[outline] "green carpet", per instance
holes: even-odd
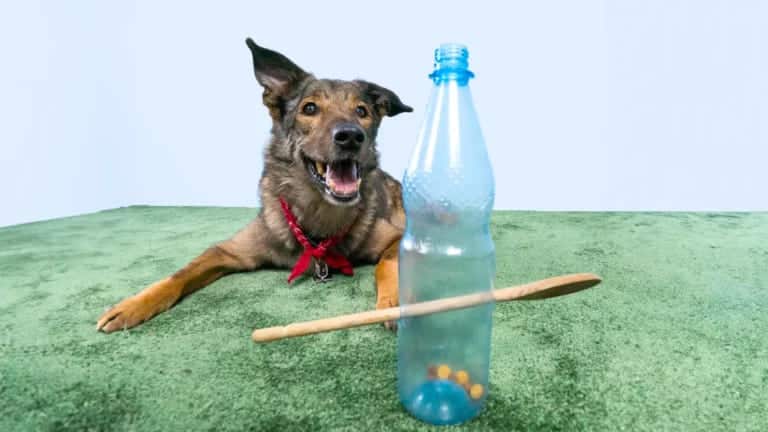
[[[33,430],[336,430],[430,430],[401,410],[395,391],[395,337],[377,326],[255,346],[248,337],[253,328],[368,309],[374,304],[373,267],[358,268],[353,278],[336,277],[331,284],[317,285],[308,280],[288,287],[284,270],[232,275],[193,295],[168,312],[131,331],[108,335],[95,332],[96,317],[110,304],[179,268],[210,244],[235,232],[257,213],[254,209],[133,207],[0,229],[0,431]],[[768,419],[768,214],[620,213],[567,213],[495,212],[492,229],[497,248],[499,287],[565,273],[592,271],[606,280],[593,290],[557,300],[499,304],[495,312],[490,397],[483,415],[455,430],[677,430],[767,430]]]

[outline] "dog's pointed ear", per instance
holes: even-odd
[[[287,94],[299,83],[310,75],[282,54],[262,47],[256,44],[251,38],[247,38],[246,43],[252,54],[253,64],[255,76],[257,80],[264,88],[264,102],[269,106],[276,105],[281,98]]]
[[[414,109],[409,106],[404,104],[396,94],[390,90],[373,83],[362,80],[356,80],[355,82],[362,87],[364,93],[368,95],[372,101],[380,116],[394,116],[404,112],[412,112]]]

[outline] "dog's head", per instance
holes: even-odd
[[[349,81],[318,79],[306,72],[280,53],[260,47],[249,38],[246,42],[251,51],[256,79],[264,87],[263,102],[268,108],[273,121],[273,133],[276,138],[270,150],[273,160],[307,171],[303,180],[310,184],[329,202],[335,205],[353,205],[359,200],[359,189],[367,174],[377,167],[378,159],[375,144],[377,131],[383,116],[394,116],[403,112],[411,112],[412,108],[402,103],[397,95],[390,90],[369,82],[359,80]]]

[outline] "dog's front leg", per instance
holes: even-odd
[[[400,240],[398,239],[387,248],[380,257],[375,270],[375,274],[377,293],[377,300],[376,309],[382,309],[398,306],[398,256]],[[392,330],[397,330],[397,325],[396,321],[389,321],[384,324],[387,329]]]
[[[109,333],[114,331],[127,329],[136,326],[158,314],[167,310],[182,298],[210,284],[224,275],[240,271],[253,270],[262,265],[263,259],[261,255],[264,249],[259,244],[262,240],[260,234],[260,221],[256,220],[232,238],[208,249],[182,269],[170,276],[152,284],[134,296],[125,299],[101,315],[97,323],[97,329]]]

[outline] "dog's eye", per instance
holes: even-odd
[[[358,106],[355,111],[358,116],[358,117],[363,118],[367,117],[368,113],[367,109],[363,106]]]
[[[304,104],[302,108],[302,113],[309,116],[314,115],[317,111],[317,106],[316,104],[312,102],[307,102],[309,103]]]

